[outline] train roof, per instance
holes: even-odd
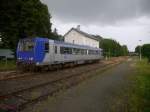
[[[84,45],[80,45],[76,44],[68,43],[67,42],[54,40],[55,45],[56,44],[58,44],[68,47],[79,48],[88,49],[86,48],[96,50],[101,50],[103,49],[99,48],[94,47],[96,48]],[[51,39],[50,38],[50,40],[51,40]]]
[[[48,40],[46,39],[50,40],[48,41],[52,43],[61,45],[67,47],[80,48],[86,49],[99,50],[103,50],[100,48],[96,48],[84,45],[80,45],[66,42],[62,41],[54,40],[46,38],[38,37],[35,38],[38,40],[46,40],[44,39]]]

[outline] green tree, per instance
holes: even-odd
[[[32,37],[38,36],[43,37],[48,37],[50,38],[52,34],[51,31],[51,25],[50,21],[51,17],[48,11],[48,9],[46,5],[40,2],[42,1],[39,0],[1,0],[0,3],[0,15],[1,13],[0,20],[0,32],[2,39],[2,43],[4,48],[8,48],[14,50],[16,48],[19,38]]]
[[[58,33],[57,29],[55,27],[53,33],[52,31],[52,36],[51,36],[53,40],[58,40],[63,41],[63,36],[59,34]]]
[[[140,53],[140,47],[142,46],[137,46],[135,49],[135,53]]]
[[[49,37],[51,34],[51,26],[50,19],[51,17],[48,11],[48,9],[46,5],[41,3],[40,0],[23,0],[21,3],[21,7],[19,23],[21,25],[19,25],[20,27],[27,36],[31,36],[32,37],[36,36]]]
[[[144,44],[142,47],[142,56],[147,57],[149,62],[150,62],[150,44]]]
[[[104,53],[104,56],[124,56],[128,54],[128,51],[127,46],[123,45],[125,46],[122,46],[116,41],[112,39],[104,39],[104,38],[100,40],[100,48],[102,48]]]
[[[127,56],[129,51],[128,50],[127,46],[125,45],[123,45],[122,48],[122,54],[123,56]]]

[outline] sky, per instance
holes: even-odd
[[[146,43],[150,43],[150,0],[40,0],[48,6],[50,14],[51,14],[52,18],[51,23],[52,21],[52,29],[57,28],[59,34],[65,35],[64,34],[73,27],[77,28],[76,27],[77,25],[81,25],[81,30],[90,34],[100,35],[105,38],[110,38],[114,39],[119,42],[120,42],[121,45],[127,45],[130,51],[134,51],[135,47],[138,45],[144,44]],[[142,40],[141,42],[138,40]]]

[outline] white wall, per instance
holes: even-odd
[[[86,37],[79,33],[73,30],[67,34],[64,38],[65,43],[66,42],[73,43],[74,41],[74,44],[85,45],[92,46],[90,47],[95,47],[99,48],[99,41]]]

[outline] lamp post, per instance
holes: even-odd
[[[142,40],[139,40],[140,44],[140,49],[139,47],[140,51],[140,62],[142,58],[142,56],[141,49],[142,51],[141,46],[142,48],[141,44]]]

